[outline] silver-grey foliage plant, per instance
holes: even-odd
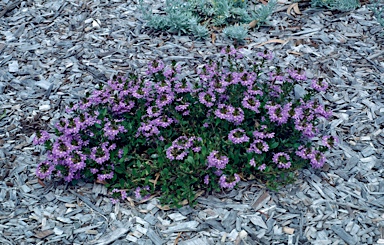
[[[239,42],[241,42],[247,37],[248,33],[248,29],[246,26],[242,25],[240,26],[230,26],[223,29],[223,33],[228,37],[232,39],[234,39]]]
[[[379,24],[383,27],[384,27],[384,0],[377,0],[375,1],[371,1],[371,4],[373,4],[369,7],[374,14],[375,17]]]
[[[229,26],[222,31],[229,37],[239,41],[244,39],[248,33],[246,25],[255,20],[257,23],[257,29],[263,23],[265,23],[268,17],[272,14],[277,3],[277,0],[270,0],[267,5],[262,5],[252,11],[247,5],[247,0],[167,0],[163,9],[165,14],[152,14],[152,10],[147,5],[143,3],[143,0],[139,0],[139,7],[148,26],[153,29],[174,32],[191,33],[196,37],[201,38],[205,38],[209,36],[209,31],[208,26],[212,25],[217,26]]]
[[[349,11],[353,10],[360,6],[360,4],[359,0],[312,0],[311,3],[313,7],[326,7],[332,10]]]

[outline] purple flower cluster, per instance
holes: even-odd
[[[116,189],[113,189],[111,193],[112,195],[112,196],[111,200],[112,204],[116,204],[121,200],[125,200],[127,198],[127,194],[125,190],[121,190],[114,188]]]
[[[258,56],[263,58],[267,60],[271,60],[273,59],[273,55],[271,51],[264,50],[266,51],[262,52],[258,52],[257,54]]]
[[[235,125],[239,125],[243,122],[244,118],[244,111],[240,108],[238,107],[236,108],[230,105],[220,104],[218,105],[218,109],[215,110],[214,113],[218,118],[226,120],[235,124]]]
[[[264,141],[260,139],[255,139],[250,145],[250,146],[247,151],[248,152],[252,152],[258,154],[262,154],[262,152],[268,152],[269,148],[269,145]]]
[[[137,187],[134,192],[135,196],[136,199],[141,200],[141,199],[145,200],[149,198],[150,197],[149,190],[150,192],[150,187],[148,186],[143,186],[145,187],[140,188],[142,187]],[[143,196],[144,194],[144,198]]]
[[[242,150],[238,157],[250,156],[249,162],[251,169],[271,173],[271,169],[289,169],[291,165],[291,157],[283,147],[270,142],[277,142],[291,130],[304,136],[313,137],[318,134],[317,117],[329,118],[332,113],[317,101],[307,100],[293,101],[288,97],[285,103],[281,103],[283,95],[291,96],[293,92],[288,90],[298,81],[305,83],[307,79],[304,73],[293,70],[287,70],[288,76],[279,70],[268,73],[270,81],[262,81],[261,71],[255,62],[253,71],[244,70],[249,66],[242,66],[238,69],[233,69],[241,56],[240,52],[232,47],[223,48],[222,53],[228,56],[227,63],[212,62],[198,70],[199,79],[195,82],[179,76],[181,68],[174,64],[168,68],[160,59],[149,63],[147,75],[151,75],[151,80],[133,77],[127,78],[120,77],[108,81],[105,87],[101,84],[92,95],[87,94],[78,104],[70,106],[66,111],[75,114],[72,118],[63,118],[56,125],[58,138],[52,139],[46,131],[37,132],[33,144],[46,144],[48,148],[47,159],[39,164],[35,174],[40,178],[47,178],[54,174],[68,182],[91,174],[100,183],[116,179],[115,166],[122,162],[118,159],[125,157],[130,139],[125,137],[133,137],[132,142],[141,142],[145,145],[159,147],[168,146],[164,153],[169,161],[182,161],[192,152],[201,152],[202,139],[194,136],[179,136],[170,145],[166,138],[175,134],[188,135],[195,131],[196,122],[185,123],[186,118],[199,121],[203,135],[213,136],[211,130],[220,123],[226,126],[215,131],[221,138],[227,136],[232,143],[238,145],[245,143],[247,153]],[[241,180],[238,174],[227,177],[232,168],[225,169],[230,159],[217,150],[213,150],[210,145],[206,145],[211,151],[206,155],[205,150],[196,155],[204,154],[207,160],[207,169],[212,168],[212,173],[205,175],[202,181],[207,185],[211,184],[210,177],[217,177],[221,188],[232,188]],[[310,163],[315,169],[323,166],[326,160],[323,151],[335,146],[339,140],[332,136],[325,136],[317,144],[324,146],[319,148],[299,147],[295,154]],[[137,199],[149,198],[149,186],[135,188],[134,193]],[[329,85],[321,79],[310,81],[314,91],[325,91]],[[127,194],[124,190],[113,189],[111,202],[117,203],[119,199],[125,199]],[[264,59],[261,63],[273,58],[271,51],[257,54]],[[282,130],[271,131],[280,126]],[[271,160],[276,164],[267,165]],[[252,132],[253,137],[252,142],[249,136]],[[217,149],[224,150],[227,145]],[[276,137],[278,140],[268,140]]]
[[[270,139],[275,137],[275,133],[274,132],[270,133],[267,132],[266,129],[267,131],[267,127],[266,125],[262,125],[260,129],[262,130],[261,132],[256,130],[256,131],[253,132],[253,136],[257,139],[265,139],[269,138]]]
[[[214,104],[216,100],[216,96],[215,95],[213,92],[207,91],[209,92],[200,92],[199,95],[199,99],[200,103],[208,107],[212,107]]]
[[[272,161],[277,164],[278,168],[283,168],[287,169],[291,167],[290,156],[286,153],[280,152],[278,153],[274,153],[273,156]]]
[[[219,170],[221,170],[225,168],[229,161],[229,158],[223,155],[222,155],[217,151],[212,151],[208,156],[207,158],[208,168],[214,167]]]
[[[276,122],[280,125],[287,123],[287,122],[289,118],[289,113],[291,109],[292,103],[288,103],[283,106],[283,108],[280,104],[274,105],[267,105],[264,107],[268,109],[268,114],[271,121]]]
[[[316,79],[312,80],[311,84],[312,88],[319,92],[326,91],[328,87],[328,83],[326,82],[322,79],[314,80]]]
[[[254,96],[247,95],[243,98],[242,103],[243,107],[251,110],[257,113],[260,113],[259,109],[260,105],[260,101],[253,97]]]
[[[234,188],[234,187],[240,180],[240,176],[238,174],[234,174],[234,180],[231,182],[227,182],[226,176],[224,175],[221,176],[219,180],[219,184],[221,188],[226,188],[230,189]]]
[[[300,74],[299,72],[293,69],[288,69],[287,71],[291,79],[293,79],[299,81],[303,81],[307,80],[307,76],[303,73]]]
[[[300,146],[296,152],[296,156],[297,155],[304,159],[308,159],[309,160],[312,167],[315,168],[320,168],[325,164],[326,160],[325,155],[321,152],[317,150],[313,150],[311,149],[303,147],[305,146]]]
[[[171,146],[167,148],[166,153],[167,158],[172,161],[175,160],[183,160],[188,154],[191,149],[194,152],[199,152],[202,148],[197,144],[202,141],[202,139],[194,136],[188,138],[187,136],[181,136],[179,137],[173,141]]]
[[[239,128],[231,131],[230,132],[227,138],[235,144],[240,144],[245,142],[249,142],[249,138],[246,134],[245,130]]]
[[[329,149],[331,149],[331,148],[336,146],[339,142],[339,139],[337,137],[333,136],[323,136],[322,140],[322,144]]]
[[[238,51],[241,51],[233,47],[229,46],[228,46],[224,48],[223,48],[220,53],[226,55],[234,57],[237,59],[240,59],[244,56]]]
[[[314,123],[316,118],[321,116],[327,119],[332,115],[331,111],[326,111],[323,106],[318,103],[311,101],[305,102],[301,99],[300,101],[301,105],[295,108],[294,108],[292,117],[295,121],[295,129],[302,132],[304,136],[306,136],[310,138],[316,136],[318,132],[318,130]]]
[[[42,144],[46,142],[46,141],[50,139],[50,136],[48,132],[46,131],[38,131],[37,130],[36,135],[33,140],[33,144],[36,145]]]
[[[165,66],[163,62],[164,61],[158,60],[154,60],[156,61],[151,61],[148,65],[148,67],[147,74],[150,75],[154,74],[162,70]]]
[[[204,184],[208,185],[209,183],[209,175],[206,175],[204,178]]]

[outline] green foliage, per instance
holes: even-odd
[[[187,1],[183,0],[167,0],[164,9],[165,14],[152,14],[152,10],[140,0],[140,9],[149,27],[158,30],[182,33],[192,33],[195,37],[202,38],[208,37],[210,31],[213,26],[221,27],[231,25],[224,33],[229,37],[239,41],[244,39],[247,34],[246,25],[253,21],[257,21],[257,27],[266,22],[268,17],[272,14],[277,2],[276,0],[272,0],[266,5],[255,6],[253,10],[248,6],[246,0],[191,0]]]
[[[312,0],[311,3],[313,7],[326,7],[332,10],[349,11],[353,10],[360,6],[360,4],[359,0]]]
[[[376,1],[371,1],[372,5],[372,6],[369,7],[374,14],[374,15],[376,19],[383,28],[384,26],[384,1],[382,0],[374,0]]]

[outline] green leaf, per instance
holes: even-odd
[[[279,143],[280,142],[276,142],[276,141],[270,144],[270,149],[274,149],[278,147]]]
[[[207,154],[207,148],[204,146],[203,145],[201,149],[202,155],[202,156],[206,156]]]
[[[195,162],[192,156],[188,156],[186,160],[187,163],[194,164]]]
[[[6,110],[4,108],[4,111],[2,115],[0,116],[0,120],[4,118],[6,115]]]

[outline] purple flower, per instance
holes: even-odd
[[[130,90],[131,93],[134,98],[139,99],[147,97],[150,93],[151,90],[150,87],[143,87],[139,85],[134,85]]]
[[[105,181],[107,179],[112,179],[114,175],[114,172],[112,171],[108,172],[110,173],[98,174],[97,176],[97,180],[101,182]]]
[[[271,88],[270,95],[273,97],[277,97],[277,98],[279,97],[282,92],[283,94],[283,90],[282,90],[280,85],[270,85],[270,90]]]
[[[298,108],[294,108],[294,116],[293,114],[292,118],[299,121],[303,119],[304,117],[303,108],[301,107],[296,107]]]
[[[119,149],[118,153],[118,157],[121,158],[122,158],[124,151],[123,149]]]
[[[162,60],[154,60],[156,61],[151,61],[148,65],[148,67],[147,74],[150,75],[158,72],[162,70],[165,66]]]
[[[257,77],[257,74],[253,72],[244,72],[241,77],[241,83],[242,85],[247,87],[252,86],[253,86],[254,83]]]
[[[140,194],[141,188],[139,187],[137,187],[134,192],[135,196],[136,199],[140,199],[141,197],[141,192]]]
[[[192,88],[191,84],[186,81],[187,80],[182,80],[181,82],[177,82],[174,86],[174,91],[177,93],[187,93],[192,92]]]
[[[46,131],[38,131],[37,130],[36,135],[33,140],[33,144],[36,145],[45,143],[46,141],[50,139],[50,136],[48,132]]]
[[[163,107],[172,103],[175,97],[173,93],[164,93],[160,95],[159,95],[156,101],[156,105],[160,107]]]
[[[73,155],[66,159],[66,161],[68,165],[73,167],[76,170],[81,170],[85,168],[86,166],[86,162],[85,162],[87,158],[82,152],[78,151],[75,152],[71,154]]]
[[[263,150],[265,152],[268,152],[269,148],[268,144],[264,141],[260,139],[255,139],[251,144],[247,152],[253,152],[257,154],[262,154]]]
[[[99,172],[99,170],[95,168],[91,168],[90,171],[92,174],[97,174],[95,173]]]
[[[36,170],[36,176],[41,179],[43,179],[51,175],[52,172],[55,168],[53,164],[52,164],[48,161],[44,161],[40,163],[39,163]]]
[[[195,152],[196,153],[201,151],[201,147],[194,147],[193,149],[192,147],[193,152]]]
[[[148,186],[144,186],[143,188],[137,187],[134,192],[135,196],[135,198],[139,200],[142,199],[144,200],[149,198],[150,194],[149,196],[150,187]],[[143,191],[145,195],[146,193],[147,195],[143,197],[142,198]]]
[[[221,176],[219,180],[219,183],[222,188],[226,188],[230,189],[234,187],[240,180],[240,178],[238,174],[234,174],[234,181],[228,183],[227,181],[226,183],[226,176],[224,175]]]
[[[231,55],[235,55],[237,52],[236,48],[230,46],[226,46],[228,47],[222,49],[220,53],[226,55],[226,54]]]
[[[322,140],[322,144],[329,149],[332,149],[330,148],[335,147],[335,145],[339,143],[339,139],[337,137],[333,136],[323,136]]]
[[[75,175],[75,170],[70,167],[65,165],[61,165],[60,167],[61,167],[57,174],[59,176],[57,177],[62,177],[65,181],[70,182],[74,179]]]
[[[215,79],[211,81],[210,86],[211,87],[214,89],[212,90],[220,94],[224,93],[226,90],[227,85],[228,87],[228,82],[215,78]]]
[[[119,203],[119,199],[110,198],[110,200],[112,204],[116,204]]]
[[[68,148],[69,141],[62,141],[64,140],[60,138],[55,142],[53,143],[52,152],[53,155],[58,158],[64,158],[68,156],[70,152]]]
[[[168,117],[169,116],[162,115],[164,116],[155,119],[151,121],[151,124],[157,127],[160,127],[165,128],[172,124],[174,121],[173,119]]]
[[[216,99],[215,95],[211,92],[207,91],[209,92],[203,92],[199,93],[199,99],[200,103],[201,103],[208,107],[212,107],[213,106],[215,101],[216,101]]]
[[[160,94],[164,93],[168,93],[171,92],[171,83],[172,82],[164,80],[166,81],[163,81],[159,82],[154,85],[155,89],[156,92]]]
[[[266,169],[266,164],[263,164],[259,166],[258,169],[258,170],[262,171]]]
[[[309,155],[312,153],[311,149],[307,148],[306,148],[303,146],[299,146],[298,150],[294,153],[298,156],[299,156],[304,159],[309,159]]]
[[[184,147],[177,145],[171,145],[166,151],[166,155],[168,159],[172,161],[173,160],[183,160],[188,154]]]
[[[300,81],[305,81],[307,78],[305,74],[304,73],[300,74],[299,75],[298,71],[292,69],[288,69],[287,71],[292,79],[294,79]]]
[[[198,74],[200,78],[203,82],[209,81],[216,75],[216,71],[215,70],[217,65],[218,64],[214,63],[211,65],[206,64],[203,68],[198,70]]]
[[[291,107],[292,103],[287,103],[283,108],[280,104],[276,105],[267,105],[264,107],[268,109],[268,114],[270,118],[271,121],[276,122],[280,125],[286,123],[288,120],[289,116],[289,112],[291,109]]]
[[[208,168],[214,167],[219,170],[224,169],[229,161],[228,157],[222,155],[217,151],[212,151],[207,158],[208,164]]]
[[[258,88],[260,87],[253,85],[255,86],[248,86],[247,90],[247,94],[252,95],[258,95],[263,96],[263,92]]]
[[[217,170],[213,172],[215,173],[214,174],[217,176],[221,176],[223,172],[222,170]]]
[[[239,128],[231,131],[230,132],[227,138],[235,144],[239,144],[250,141],[249,140],[249,137],[246,135],[244,130]]]
[[[252,158],[249,163],[251,166],[255,167],[256,165],[255,159],[253,158]]]
[[[133,107],[134,109],[135,103],[134,101],[127,101],[119,100],[121,101],[117,101],[112,104],[112,108],[111,108],[113,112],[119,115],[120,114],[127,113],[125,112],[130,112]]]
[[[290,156],[288,154],[281,152],[277,153],[274,153],[273,158],[272,157],[273,162],[277,164],[278,166],[278,168],[283,168],[287,169],[290,168],[291,164],[290,160]]]
[[[312,151],[308,156],[309,160],[310,158],[310,163],[313,168],[321,168],[325,163],[326,159],[324,154],[316,150],[314,151]]]
[[[188,149],[192,147],[196,139],[197,138],[193,136],[189,138],[185,136],[181,136],[179,137],[173,141],[172,145],[179,146],[183,148],[181,149]]]
[[[209,175],[206,175],[204,178],[204,184],[208,185],[209,183]]]
[[[262,52],[258,52],[257,54],[258,56],[264,58],[262,59],[271,60],[273,59],[273,55],[271,51],[264,50],[266,51]]]
[[[260,101],[255,99],[255,98],[248,95],[247,95],[243,98],[242,103],[243,107],[251,110],[257,113],[261,112],[258,110],[260,106]]]
[[[145,137],[149,137],[154,136],[160,134],[160,132],[156,126],[150,123],[144,123],[142,122],[140,127],[139,127],[137,131],[136,136],[137,137],[141,134],[145,136]]]
[[[181,114],[184,116],[186,116],[190,114],[190,111],[188,110],[186,111],[185,111]]]
[[[122,126],[120,126],[112,125],[111,122],[107,122],[104,126],[103,130],[104,132],[104,136],[108,138],[110,140],[114,140],[119,133],[123,133],[128,131]]]
[[[258,139],[273,138],[275,135],[275,133],[269,133],[263,132],[255,131],[254,130],[253,135],[256,139]],[[263,126],[265,126],[264,124]]]
[[[230,72],[226,78],[226,82],[227,80],[228,85],[235,85],[240,83],[241,82],[241,78],[243,74],[243,73],[236,72],[232,72],[231,74]]]
[[[308,122],[304,120],[300,121],[295,121],[295,129],[302,132],[304,136],[309,137],[307,138],[311,138],[313,137],[317,134],[318,130],[317,128],[313,126],[313,124]]]
[[[174,73],[174,70],[172,69],[167,68],[169,69],[164,70],[163,75],[168,79],[170,79]]]
[[[97,163],[101,165],[102,164],[108,161],[110,157],[110,153],[108,153],[116,147],[116,146],[117,145],[113,144],[108,147],[106,147],[110,144],[108,142],[104,142],[98,147],[94,147],[91,149],[91,153],[89,157]]]
[[[324,91],[326,91],[328,87],[328,83],[323,80],[325,79],[321,79],[315,80],[316,79],[312,80],[311,84],[312,88],[319,92]]]
[[[187,110],[190,104],[191,103],[185,103],[187,104],[179,105],[178,105],[175,107],[176,111],[183,111]]]
[[[232,115],[235,109],[235,108],[229,105],[221,104],[218,105],[218,109],[216,109],[214,113],[218,118],[228,120],[226,121],[231,121],[232,119]]]
[[[322,116],[327,119],[331,117],[332,115],[332,111],[326,111],[324,107],[325,106],[319,105],[315,108],[314,107],[314,112]]]
[[[160,116],[162,112],[162,108],[160,108],[157,106],[149,106],[146,111],[148,116],[148,117],[153,118],[151,117],[156,117]]]

